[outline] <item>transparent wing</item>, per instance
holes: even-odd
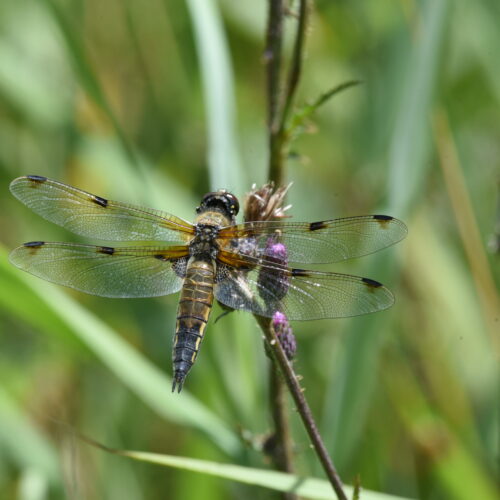
[[[363,216],[344,218],[310,223],[292,222],[250,222],[224,228],[219,232],[219,240],[225,243],[222,246],[234,252],[241,252],[248,255],[259,257],[271,237],[284,244],[287,250],[289,262],[302,263],[314,263],[319,264],[336,262],[369,254],[394,244],[403,239],[407,233],[407,227],[403,222],[390,216],[380,215]]]
[[[56,181],[37,176],[26,176],[15,179],[10,185],[11,192],[22,202],[35,212],[46,219],[80,235],[111,241],[126,240],[187,242],[194,232],[191,224],[181,219],[169,214],[150,209],[108,200]]]
[[[182,285],[182,261],[188,253],[188,246],[151,248],[127,247],[118,248],[64,243],[30,242],[13,250],[9,257],[11,263],[23,270],[48,281],[70,287],[83,292],[104,297],[149,297],[165,295],[178,291]]]
[[[266,317],[272,317],[277,310],[285,313],[290,320],[309,320],[355,316],[385,310],[395,302],[391,292],[381,284],[371,279],[337,273],[319,272],[281,267],[254,259],[222,251],[219,255],[217,282],[215,286],[215,297],[223,304],[237,310],[245,310]]]

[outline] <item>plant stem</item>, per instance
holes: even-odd
[[[281,85],[281,72],[282,60],[281,53],[285,8],[283,0],[269,0],[269,6],[265,54],[268,113],[267,117],[269,141],[269,180],[279,187],[285,183],[284,165],[288,150],[289,136],[287,132],[287,123],[301,75],[304,46],[310,0],[300,0],[297,30],[291,64],[286,85],[285,99],[282,106]],[[255,316],[265,335],[272,362],[270,376],[271,388],[270,395],[273,418],[275,423],[277,447],[273,458],[280,469],[288,472],[292,472],[292,443],[290,434],[283,381],[287,384],[315,450],[339,500],[348,500],[342,488],[342,483],[328,454],[294,371],[271,325],[271,319]],[[287,499],[295,498],[294,494],[288,494]]]
[[[287,357],[275,333],[271,327],[271,320],[268,318],[256,317],[263,331],[271,354],[275,363],[279,368],[297,407],[297,409],[316,452],[326,474],[339,500],[347,500],[347,497],[343,490],[342,482],[334,466],[323,442],[309,406],[308,405],[297,377],[290,362]]]
[[[286,388],[283,379],[271,357],[271,362],[269,375],[270,383],[270,404],[272,411],[272,415],[275,428],[273,436],[275,444],[271,450],[273,460],[277,469],[286,472],[294,474],[293,459],[293,444],[288,417],[286,395]],[[284,493],[285,500],[297,500],[298,497],[293,493]]]
[[[267,74],[268,118],[268,127],[270,132],[277,131],[279,125],[278,120],[280,109],[281,54],[283,30],[284,10],[284,4],[283,0],[270,0],[269,5],[265,58]]]
[[[281,69],[282,59],[281,55],[285,6],[284,5],[284,0],[269,0],[268,21],[267,28],[266,45],[264,59],[266,66],[266,79],[268,110],[267,123],[268,127],[269,147],[269,164],[270,180],[274,181],[277,186],[283,184],[283,160],[281,140],[280,112],[281,108]]]
[[[309,0],[300,0],[297,30],[291,64],[286,84],[284,103],[281,94],[281,70],[282,62],[281,53],[283,29],[283,22],[285,10],[283,0],[270,0],[265,59],[267,66],[268,118],[269,142],[269,178],[277,185],[283,185],[285,181],[284,168],[288,150],[289,137],[287,133],[287,123],[301,75],[303,55],[309,8]]]
[[[281,100],[281,57],[284,15],[285,9],[284,0],[269,0],[269,6],[265,55],[268,111],[267,122],[268,126],[269,156],[269,162],[270,180],[274,181],[276,185],[281,185],[283,181],[283,161],[281,137],[282,137],[280,116]],[[283,380],[277,370],[275,364],[271,363],[269,376],[270,380],[270,400],[271,412],[274,423],[274,436],[276,443],[272,451],[272,457],[277,469],[287,472],[293,473],[292,441],[290,431],[286,406],[285,389]],[[296,500],[296,495],[288,492],[285,496],[286,500]]]

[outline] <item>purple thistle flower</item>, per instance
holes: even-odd
[[[263,266],[260,270],[258,279],[259,289],[259,293],[263,299],[272,310],[278,310],[279,306],[278,302],[284,298],[289,288],[289,277],[283,268],[286,268],[288,264],[287,250],[285,245],[276,241],[275,237],[269,237],[263,252],[264,262],[269,267]]]
[[[279,264],[286,266],[288,261],[287,250],[283,243],[275,242],[273,238],[269,238],[266,244],[264,252],[267,257]]]
[[[284,326],[288,325],[288,322],[285,314],[279,311],[276,311],[273,316],[272,320],[272,324],[275,329]]]

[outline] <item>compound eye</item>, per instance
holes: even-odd
[[[230,203],[230,208],[231,212],[233,215],[237,215],[239,211],[239,204],[238,200],[234,195],[230,194],[228,196]]]
[[[201,202],[202,205],[206,204],[210,201],[215,197],[216,197],[217,193],[211,192],[209,192],[204,195]]]

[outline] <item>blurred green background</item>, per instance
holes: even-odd
[[[200,197],[211,188],[230,188],[241,198],[251,185],[267,180],[266,107],[262,58],[267,2],[132,0],[1,0],[0,9],[0,499],[186,499],[275,498],[278,493],[210,476],[130,461],[89,447],[75,435],[78,431],[112,447],[142,450],[262,468],[270,466],[256,444],[271,428],[267,398],[267,363],[257,325],[250,315],[235,312],[214,324],[214,312],[201,353],[181,395],[170,394],[171,344],[178,296],[138,300],[116,300],[92,297],[43,282],[12,267],[7,260],[9,249],[30,240],[82,241],[36,216],[11,196],[7,184],[18,175],[38,174],[66,182],[104,197],[149,205],[191,220]],[[305,133],[293,145],[286,177],[294,183],[289,196],[294,220],[312,220],[384,212],[406,221],[410,236],[395,248],[332,268],[384,281],[397,295],[392,310],[360,318],[294,324],[299,347],[295,365],[326,442],[343,480],[351,485],[358,473],[365,488],[410,498],[447,499],[498,499],[499,463],[499,254],[494,252],[499,229],[498,189],[500,157],[500,5],[497,0],[477,2],[442,0],[317,0],[311,19],[304,71],[297,104],[309,102],[331,87],[353,78],[364,81],[321,107]],[[302,475],[324,477],[293,410],[297,471]],[[292,34],[295,20],[287,20],[287,35]]]

